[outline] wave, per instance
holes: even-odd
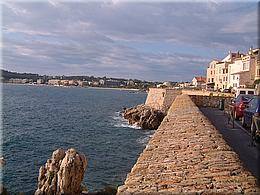
[[[130,128],[137,129],[141,129],[140,127],[135,124],[131,125],[130,125],[126,119],[125,120],[121,114],[121,112],[115,112],[114,116],[112,116],[114,125],[116,127]]]
[[[126,119],[124,119],[120,112],[115,112],[113,116],[112,115],[113,121],[113,125],[116,127],[127,128],[140,129],[142,128],[138,126],[134,124],[135,125],[130,125]],[[139,144],[143,146],[147,145],[150,139],[153,135],[155,131],[156,130],[142,130],[142,135],[135,141]]]

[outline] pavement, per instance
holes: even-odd
[[[199,109],[202,111],[202,112],[211,122],[218,130],[223,136],[224,139],[233,150],[238,154],[240,159],[246,168],[259,180],[260,180],[260,144],[256,144],[254,147],[252,144],[250,134],[250,129],[248,128],[243,128],[240,121],[235,121],[234,129],[232,123],[228,124],[228,121],[227,114],[220,110],[215,108],[204,108],[204,107]]]

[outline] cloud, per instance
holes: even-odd
[[[257,33],[256,3],[252,2],[246,3],[217,3],[211,2],[197,3],[165,2],[150,3],[146,2],[141,3],[129,2],[94,2],[82,3],[49,1],[49,2],[3,3],[3,61],[7,69],[25,72],[36,72],[42,74],[89,74],[99,76],[108,76],[145,79],[150,80],[190,80],[195,75],[205,74],[205,69],[211,58],[221,58],[229,50],[236,50],[245,51],[252,45],[256,45]]]

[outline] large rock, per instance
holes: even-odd
[[[131,108],[125,109],[122,114],[124,118],[128,120],[129,124],[134,125],[140,126],[143,129],[157,129],[160,125],[162,121],[166,114],[162,111],[161,110],[157,110],[146,105],[142,105],[144,104]]]
[[[65,152],[63,149],[58,149],[52,153],[52,158],[47,160],[45,166],[41,166],[39,170],[38,185],[35,195],[53,195],[70,194],[74,194],[76,195],[81,193],[81,183],[84,177],[84,175],[87,165],[87,161],[85,155],[78,153],[75,149],[71,148]]]

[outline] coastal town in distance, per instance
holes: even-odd
[[[242,53],[238,51],[233,52],[229,51],[225,58],[220,60],[214,59],[207,65],[205,65],[205,75],[194,75],[193,81],[181,82],[168,81],[162,82],[156,82],[133,79],[126,79],[101,77],[87,76],[51,76],[28,73],[19,73],[2,70],[2,74],[1,81],[5,83],[21,84],[44,85],[66,87],[70,86],[89,87],[120,88],[146,90],[153,87],[159,88],[188,89],[214,91],[230,93],[235,93],[238,88],[249,88],[254,89],[256,85],[260,82],[260,66],[258,57],[259,53],[259,48],[254,48],[250,47],[246,53]]]

